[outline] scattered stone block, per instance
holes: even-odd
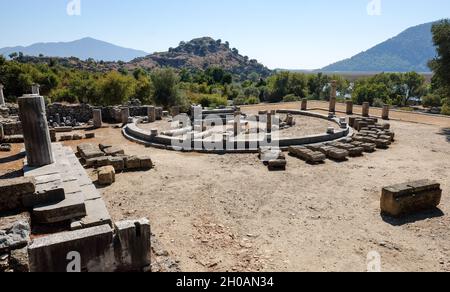
[[[269,170],[285,170],[287,165],[287,161],[284,159],[273,159],[275,160],[271,160],[268,162],[268,166]]]
[[[105,156],[105,153],[98,148],[95,144],[84,143],[77,146],[77,149],[80,156],[81,157],[85,160],[98,157]]]
[[[115,157],[109,156],[108,158],[107,156],[108,164],[109,165],[111,165],[115,170],[117,172],[123,171],[125,169],[125,165],[124,158],[119,156],[120,157]]]
[[[111,146],[113,147],[110,147],[103,149],[103,151],[106,155],[111,156],[124,155],[125,153],[125,152],[122,148],[115,146]]]
[[[98,183],[101,185],[110,185],[115,182],[115,172],[114,167],[110,166],[105,166],[98,169]]]
[[[141,165],[141,163],[140,159],[136,156],[130,156],[125,159],[125,167],[127,170],[140,169]]]
[[[442,191],[439,183],[427,180],[418,181],[395,185],[383,188],[381,200],[381,209],[383,213],[395,217],[414,214],[414,213],[430,209],[436,208],[440,203],[442,195]]]
[[[392,143],[388,140],[380,139],[376,139],[375,142],[377,148],[380,149],[388,149],[391,144]]]
[[[60,137],[60,141],[68,141],[73,140],[73,135],[61,135]]]
[[[268,162],[271,160],[273,160],[278,159],[282,152],[278,147],[260,147],[259,150],[259,159],[264,162]]]
[[[79,134],[74,134],[72,138],[74,140],[82,140],[83,138],[83,136]]]
[[[371,153],[375,152],[376,150],[376,144],[370,143],[365,143],[361,144],[361,147],[363,147],[364,151],[364,152]]]
[[[8,211],[22,208],[22,200],[24,196],[35,193],[35,182],[34,178],[30,177],[18,177],[20,178],[8,179],[0,179],[0,212]]]
[[[306,161],[307,162],[313,164],[323,163],[326,158],[326,157],[323,153],[319,152],[313,151],[304,147],[291,146],[290,148],[289,146],[289,153],[294,156]]]
[[[147,156],[138,156],[138,158],[140,161],[140,168],[143,169],[150,169],[154,166],[153,165],[151,158]]]
[[[85,136],[86,139],[91,139],[95,138],[95,133],[86,133]]]

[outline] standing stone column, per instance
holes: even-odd
[[[33,84],[32,87],[32,94],[36,95],[40,95],[40,85],[38,84]]]
[[[385,120],[389,120],[390,108],[390,106],[385,104],[383,107],[382,112],[382,119]]]
[[[241,131],[241,123],[240,119],[241,117],[241,113],[239,112],[235,112],[234,117],[234,136],[236,136],[240,135]]]
[[[349,115],[353,115],[353,101],[347,101],[346,104],[346,114]]]
[[[306,99],[302,99],[301,106],[301,110],[303,111],[307,111],[307,106],[308,100]]]
[[[152,123],[156,121],[156,107],[154,106],[151,106],[147,107],[147,114],[149,123]]]
[[[3,90],[4,88],[3,84],[0,84],[0,106],[1,106],[5,105],[5,101],[4,94]]]
[[[124,108],[122,108],[121,111],[121,119],[123,124],[128,124],[129,116],[130,116],[130,112],[128,107]]]
[[[44,98],[38,95],[25,95],[18,99],[19,109],[19,115],[22,126],[28,165],[32,167],[39,167],[51,164],[54,162],[49,129],[46,116]]]
[[[94,128],[98,128],[97,129],[102,127],[102,113],[101,109],[94,109],[93,112],[93,122]]]
[[[271,133],[272,132],[273,122],[273,118],[275,114],[274,111],[269,111],[267,114],[267,120],[266,131],[267,133]]]
[[[331,81],[331,94],[330,98],[329,111],[333,113],[336,112],[336,107],[337,89],[337,84],[336,80],[332,80],[334,81]]]
[[[5,137],[4,132],[3,125],[4,124],[0,123],[0,142],[3,141],[4,137]]]
[[[364,102],[362,108],[362,113],[363,117],[369,117],[370,115],[370,103],[368,102]]]

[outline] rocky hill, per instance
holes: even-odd
[[[219,67],[234,74],[239,76],[243,79],[254,72],[265,78],[271,74],[271,70],[256,61],[245,56],[240,55],[238,50],[230,48],[229,43],[207,37],[192,40],[189,42],[181,42],[177,48],[171,48],[166,52],[161,52],[152,54],[145,57],[138,58],[126,64],[125,68],[132,69],[138,67],[151,70],[152,69],[162,67],[170,67],[178,69],[199,70],[204,70],[210,67]]]

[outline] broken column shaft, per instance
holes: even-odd
[[[347,101],[346,104],[346,114],[349,115],[353,115],[353,101]]]
[[[389,120],[390,108],[390,106],[388,105],[384,105],[382,111],[382,119],[385,120]]]
[[[100,109],[94,109],[93,112],[93,122],[94,128],[101,128],[102,126],[102,113]]]
[[[1,83],[0,85],[0,106],[6,105],[5,104],[5,100],[3,91],[4,87]]]
[[[362,106],[362,113],[363,117],[369,117],[370,115],[370,103],[368,102],[364,102]]]
[[[335,80],[334,79],[331,83],[331,94],[329,107],[329,111],[333,113],[336,111],[336,107],[337,89],[337,84]]]
[[[46,116],[44,99],[42,96],[34,95],[25,95],[18,99],[19,109],[19,114],[23,129],[23,133],[28,165],[32,167],[39,167],[51,164],[54,162],[52,151],[49,129]]]

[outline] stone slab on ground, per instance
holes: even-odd
[[[80,156],[81,157],[86,160],[89,159],[98,157],[105,156],[105,153],[100,150],[97,145],[89,143],[85,143],[77,146],[77,149]]]
[[[304,147],[292,146],[290,147],[289,148],[289,152],[290,154],[307,162],[313,164],[322,163],[326,158],[326,157],[323,153],[310,150],[310,149]]]
[[[121,148],[117,146],[114,146],[106,148],[102,151],[108,156],[112,156],[123,155],[125,154],[125,151]]]
[[[22,208],[22,201],[24,196],[32,194],[35,192],[35,179],[30,177],[18,177],[20,178],[8,179],[0,179],[0,212],[8,211],[20,208]]]
[[[440,203],[442,195],[442,191],[439,183],[428,180],[420,180],[386,187],[382,189],[381,206],[381,211],[386,214],[395,217],[397,217],[414,214],[414,213],[430,209],[436,208]]]

